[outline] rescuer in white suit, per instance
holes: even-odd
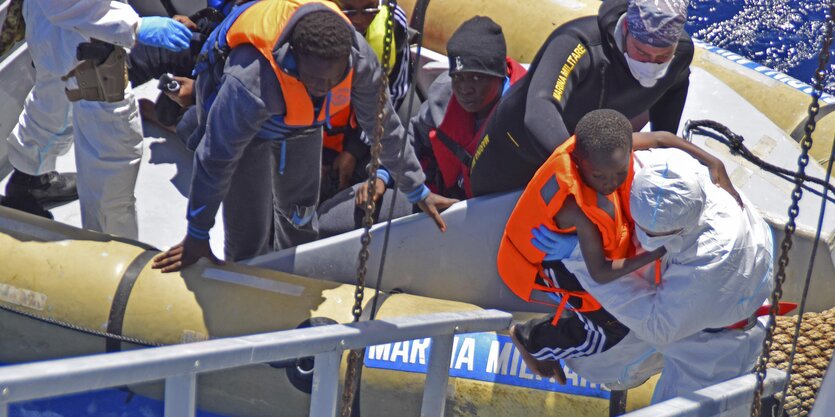
[[[36,81],[25,102],[24,109],[8,140],[10,161],[15,169],[7,186],[4,205],[49,217],[44,205],[50,202],[75,199],[75,179],[72,174],[54,173],[56,157],[67,152],[74,138],[78,196],[81,203],[82,227],[130,238],[138,238],[134,191],[142,150],[143,136],[136,101],[126,80],[125,48],[131,48],[136,42],[176,50],[188,48],[191,32],[182,24],[166,17],[139,17],[129,5],[120,2],[101,0],[26,0],[22,9],[26,24],[26,38],[36,71]]]
[[[611,350],[595,355],[569,360],[565,363],[584,378],[618,388],[625,388],[639,384],[663,364],[663,371],[653,396],[654,403],[682,395],[741,375],[753,369],[765,334],[763,322],[751,318],[773,289],[773,241],[769,227],[743,195],[744,208],[740,207],[731,195],[712,183],[706,168],[677,148],[636,152],[636,161],[641,167],[635,176],[631,191],[630,206],[638,240],[646,251],[664,246],[668,252],[661,260],[661,285],[654,287],[655,267],[622,277],[608,284],[597,284],[588,276],[582,259],[575,256],[565,266],[578,277],[583,286],[615,317],[630,329],[630,334]],[[740,329],[725,328],[750,318],[747,325]]]

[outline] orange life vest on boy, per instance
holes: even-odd
[[[463,178],[463,188],[468,199],[472,197],[469,175],[470,160],[483,136],[483,132],[497,106],[494,106],[489,115],[478,130],[475,129],[475,115],[463,109],[453,94],[450,98],[442,121],[436,129],[432,129],[429,133],[429,137],[432,147],[432,151],[441,175],[442,185],[428,184],[430,189],[440,186],[444,189],[435,189],[431,191],[445,195],[444,191],[456,186],[459,178]],[[511,85],[524,76],[526,72],[525,68],[511,58],[507,57],[507,76]],[[452,140],[460,149],[454,150],[444,143],[444,139]],[[460,152],[462,149],[467,155],[456,155],[456,151]],[[445,138],[440,138],[443,134]]]
[[[622,259],[634,255],[636,249],[632,241],[633,224],[629,209],[629,195],[634,175],[631,156],[627,178],[615,192],[606,197],[614,206],[615,219],[597,205],[599,194],[583,183],[577,168],[571,159],[576,140],[572,136],[553,152],[536,173],[525,189],[511,214],[504,232],[497,257],[498,271],[506,285],[518,296],[527,301],[532,301],[531,296],[534,290],[557,293],[563,296],[553,323],[557,321],[570,296],[582,299],[582,306],[573,310],[582,312],[600,309],[600,304],[586,292],[570,292],[536,283],[537,277],[541,270],[541,265],[546,255],[532,244],[533,237],[532,230],[543,225],[558,233],[574,233],[576,228],[560,229],[554,219],[568,196],[573,196],[578,206],[600,231],[605,256],[610,259]]]
[[[226,43],[230,49],[243,44],[251,44],[268,60],[280,84],[285,104],[286,112],[281,123],[291,127],[302,127],[327,123],[331,117],[350,106],[353,69],[349,71],[347,75],[338,85],[331,89],[317,116],[314,112],[314,105],[309,94],[301,81],[289,73],[277,63],[273,54],[273,50],[291,18],[302,6],[312,3],[319,4],[332,10],[344,19],[350,26],[350,22],[333,2],[321,0],[272,0],[255,2],[238,16],[226,32]]]

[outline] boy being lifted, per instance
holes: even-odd
[[[528,301],[543,302],[532,298],[534,290],[545,292],[558,303],[555,316],[532,320],[511,329],[511,335],[522,353],[528,367],[542,377],[560,377],[562,372],[558,360],[603,352],[621,341],[629,331],[584,290],[574,275],[567,271],[560,260],[571,255],[578,243],[588,271],[595,281],[605,283],[636,270],[664,255],[663,247],[651,252],[637,252],[633,239],[634,226],[629,209],[629,195],[634,174],[632,151],[657,147],[675,147],[686,151],[710,169],[712,179],[739,200],[720,161],[697,147],[666,132],[633,133],[629,120],[617,111],[605,109],[590,112],[579,121],[575,135],[554,151],[527,186],[508,221],[497,258],[499,273],[506,284],[516,295]],[[561,317],[567,306],[570,312],[568,317]]]

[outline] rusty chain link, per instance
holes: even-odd
[[[751,417],[760,417],[761,413],[762,396],[767,367],[770,357],[774,330],[776,326],[776,317],[783,292],[783,285],[786,279],[786,271],[789,261],[789,252],[792,247],[792,238],[796,228],[795,220],[799,214],[799,201],[802,197],[803,176],[809,161],[809,152],[813,143],[812,135],[816,127],[816,117],[820,109],[819,100],[823,93],[824,83],[833,38],[833,16],[835,16],[835,4],[831,4],[829,12],[829,17],[826,22],[826,29],[817,69],[815,73],[812,97],[808,110],[808,120],[804,128],[804,135],[800,142],[801,153],[798,159],[798,167],[795,185],[791,195],[791,203],[788,213],[788,218],[784,231],[785,235],[782,241],[774,289],[771,295],[771,306],[762,351],[755,369],[756,377],[756,385],[751,410]],[[790,374],[789,379],[786,383],[791,384]]]
[[[361,238],[361,248],[358,256],[357,281],[354,297],[354,304],[352,310],[353,322],[358,322],[362,314],[367,268],[367,264],[370,254],[371,235],[370,230],[374,223],[377,171],[380,165],[379,157],[382,150],[381,140],[384,133],[384,120],[387,101],[389,101],[388,88],[389,61],[393,52],[391,47],[393,38],[393,18],[397,5],[396,0],[388,0],[383,7],[387,7],[389,12],[385,24],[385,31],[381,63],[381,71],[376,123],[370,151],[371,159],[367,168],[368,174],[366,185],[367,196],[364,208],[363,231]],[[358,390],[362,371],[362,360],[364,356],[365,348],[349,351],[346,369],[345,384],[342,396],[341,417],[347,417],[351,416],[354,399]]]

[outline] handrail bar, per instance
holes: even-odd
[[[744,409],[746,416],[753,400],[753,394],[757,378],[752,374],[747,374],[712,386],[710,386],[689,394],[667,400],[623,415],[622,417],[709,417],[718,415],[728,411]],[[776,369],[768,369],[764,385],[763,398],[781,391],[787,380],[787,376],[784,371]]]
[[[185,344],[16,365],[0,368],[0,417],[8,416],[8,403],[112,387],[166,379],[166,416],[175,415],[175,409],[193,416],[194,376],[199,373],[315,355],[314,385],[326,386],[326,394],[334,398],[311,402],[311,415],[333,415],[337,391],[339,362],[344,350],[429,337],[433,339],[433,347],[430,351],[430,372],[426,378],[441,382],[445,391],[453,334],[502,330],[509,328],[512,315],[496,310],[482,310],[466,312],[441,313],[308,328],[221,339]],[[177,394],[192,392],[190,404],[177,404]],[[325,366],[331,373],[315,375]],[[435,361],[444,361],[448,366],[433,366]],[[443,371],[445,375],[432,375],[432,369]],[[326,405],[323,412],[313,409],[322,405]],[[174,401],[171,411],[170,415],[168,401]],[[444,400],[433,399],[442,405]],[[425,395],[424,409],[428,403]]]

